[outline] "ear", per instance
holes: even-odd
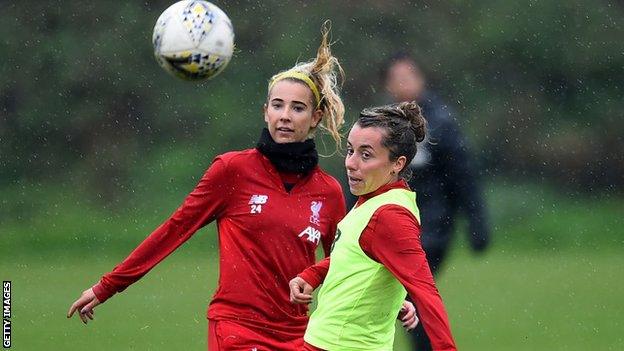
[[[322,118],[323,111],[321,109],[317,109],[313,112],[312,116],[312,120],[311,127],[313,128],[317,127],[320,122]]]
[[[406,162],[407,160],[405,156],[400,156],[394,163],[393,167],[392,168],[394,174],[399,174],[400,171],[403,170],[406,165]]]
[[[268,106],[266,102],[264,105],[263,103],[263,109],[262,107],[265,122],[267,123],[269,122],[268,120],[268,116],[267,112]]]

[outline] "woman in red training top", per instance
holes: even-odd
[[[405,179],[409,177],[407,166],[416,154],[417,144],[425,137],[425,121],[416,102],[405,103],[365,109],[349,133],[345,164],[351,192],[359,197],[356,205],[337,226],[339,231],[330,257],[307,269],[290,282],[291,300],[296,303],[308,303],[312,300],[311,291],[323,283],[318,295],[318,307],[311,316],[305,336],[304,350],[391,350],[394,336],[394,321],[393,312],[408,292],[416,306],[420,319],[431,341],[434,350],[456,350],[445,310],[428,265],[420,241],[420,227],[414,193],[409,188]]]
[[[93,318],[93,308],[135,282],[187,240],[199,229],[212,221],[217,220],[219,238],[220,272],[218,287],[208,309],[208,346],[211,351],[228,350],[293,350],[300,347],[308,319],[306,305],[291,305],[286,287],[293,276],[314,263],[316,247],[321,243],[327,256],[338,222],[345,214],[344,200],[339,183],[317,166],[318,156],[313,137],[318,126],[324,127],[339,146],[341,139],[338,129],[343,122],[344,107],[338,92],[338,76],[342,71],[337,59],[331,54],[328,42],[329,28],[323,27],[321,44],[314,60],[297,65],[272,77],[269,83],[267,101],[264,107],[264,118],[268,126],[263,130],[256,148],[226,153],[216,157],[197,185],[171,217],[146,238],[126,259],[81,296],[69,309],[68,318],[76,311],[84,323]]]

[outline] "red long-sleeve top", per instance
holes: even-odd
[[[302,337],[308,320],[307,307],[290,304],[288,286],[290,279],[315,262],[315,250],[321,243],[327,256],[335,234],[337,223],[345,215],[345,203],[339,183],[317,167],[304,177],[278,172],[270,161],[255,148],[218,156],[196,186],[173,215],[144,240],[124,261],[103,277],[93,288],[95,295],[102,302],[136,281],[187,240],[200,228],[216,219],[218,228],[220,261],[219,283],[208,310],[208,318],[212,320],[229,320],[253,328],[267,328],[275,332],[275,337],[289,340]],[[284,182],[295,184],[288,192],[285,187]]]
[[[359,240],[360,247],[370,258],[384,265],[401,283],[406,289],[417,307],[420,320],[430,340],[434,350],[455,350],[456,348],[451,332],[447,314],[431,273],[420,240],[420,224],[410,211],[399,205],[384,205],[375,211],[368,224],[363,231]],[[330,259],[327,257],[298,275],[315,288],[322,283],[329,269]],[[375,196],[395,188],[410,189],[405,181],[401,180],[384,186],[371,193],[359,197],[356,207]]]

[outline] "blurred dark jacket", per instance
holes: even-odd
[[[456,216],[460,211],[466,214],[469,226],[469,240],[471,247],[477,251],[484,250],[489,241],[489,227],[482,192],[477,177],[477,167],[467,148],[466,142],[460,130],[452,110],[431,92],[427,92],[419,102],[428,125],[428,138],[419,144],[417,154],[411,164],[413,175],[408,185],[417,193],[417,202],[420,210],[423,231],[421,239],[425,251],[446,251],[452,235]]]

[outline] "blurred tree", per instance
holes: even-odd
[[[436,88],[458,106],[465,124],[493,174],[522,174],[535,179],[564,180],[574,187],[591,188],[624,184],[624,141],[619,131],[624,130],[624,100],[622,94],[624,78],[624,10],[620,2],[579,0],[566,2],[544,1],[502,2],[489,0],[478,2],[447,1],[414,3],[406,1],[235,1],[215,2],[227,12],[235,25],[237,50],[229,68],[213,81],[198,84],[179,81],[164,73],[152,59],[151,32],[156,18],[171,2],[92,2],[76,1],[0,2],[0,50],[4,53],[0,73],[0,187],[24,178],[34,179],[88,177],[100,196],[113,196],[127,188],[130,169],[142,165],[147,154],[181,147],[204,155],[207,163],[213,155],[230,149],[253,146],[262,123],[260,108],[266,95],[266,80],[276,71],[313,56],[321,22],[328,18],[333,20],[334,50],[342,60],[347,76],[344,92],[350,116],[364,106],[382,101],[377,70],[383,60],[399,49],[411,49],[424,65]],[[329,169],[340,170],[340,161],[336,157]]]

